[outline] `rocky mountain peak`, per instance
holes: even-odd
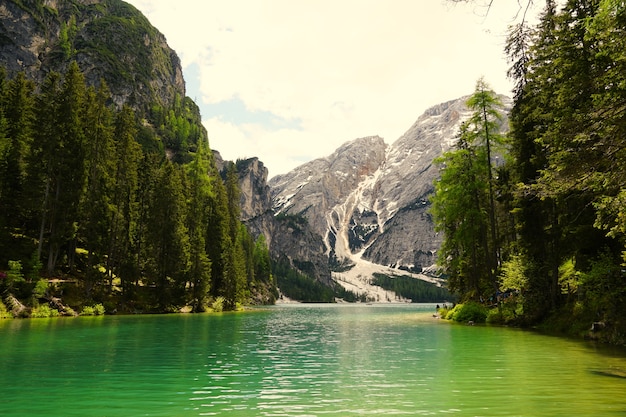
[[[10,0],[0,3],[0,60],[11,77],[22,70],[30,78],[40,83],[50,71],[64,72],[69,62],[76,60],[89,85],[99,86],[102,79],[106,82],[117,105],[127,104],[144,112],[149,111],[152,104],[157,103],[169,109],[177,98],[185,97],[185,86],[180,61],[176,53],[169,47],[163,34],[153,27],[144,15],[131,5],[120,0],[38,1],[23,1]]]
[[[274,177],[270,183],[275,212],[301,215],[306,218],[314,231],[323,237],[328,255],[337,259],[339,263],[356,263],[362,258],[381,265],[418,271],[435,264],[435,254],[441,243],[441,237],[435,231],[429,212],[429,197],[434,189],[433,183],[438,175],[438,169],[432,162],[455,143],[461,125],[472,113],[466,106],[467,96],[430,107],[425,111],[407,131],[391,145],[386,145],[380,137],[360,138],[342,145],[332,155],[309,162],[284,175]]]

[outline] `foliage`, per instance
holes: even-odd
[[[462,304],[458,304],[446,314],[446,319],[461,322],[465,322],[484,323],[488,315],[488,309],[480,303],[470,301]]]
[[[105,314],[105,309],[103,305],[98,303],[92,306],[84,306],[81,311],[80,315],[83,316],[100,316]]]
[[[76,306],[93,302],[124,311],[176,311],[190,305],[193,311],[205,311],[209,298],[224,297],[224,309],[233,309],[252,300],[252,289],[271,293],[274,286],[267,243],[250,235],[240,220],[238,176],[234,163],[225,182],[219,175],[197,107],[189,98],[177,97],[170,109],[154,103],[151,114],[136,114],[129,106],[114,107],[106,82],[100,82],[98,89],[88,86],[76,62],[70,62],[64,74],[51,71],[39,86],[20,74],[5,83],[4,72],[0,71],[0,241],[0,267],[10,270],[2,286],[21,299],[61,296],[60,289],[45,287],[39,276],[64,278],[74,283],[75,290],[65,292]],[[70,18],[62,31],[62,41],[67,43],[70,55],[74,24]],[[85,40],[77,37],[73,48],[85,50]],[[120,35],[105,30],[103,37]],[[160,122],[156,126],[146,122],[146,118]],[[83,313],[92,314],[89,305]],[[129,19],[123,24],[135,25]]]
[[[225,299],[221,296],[218,296],[211,304],[211,308],[213,312],[222,312],[224,308]]]
[[[7,278],[6,278],[10,285],[23,281],[24,281],[24,277],[22,273],[22,265],[21,261],[10,260],[8,263],[9,269],[7,272]]]
[[[450,290],[465,294],[470,298],[478,299],[485,294],[492,294],[497,291],[496,274],[497,266],[501,257],[498,233],[502,231],[500,224],[506,223],[505,219],[497,218],[497,213],[504,212],[496,207],[496,187],[493,162],[496,148],[502,145],[503,139],[498,130],[500,115],[498,108],[500,104],[495,93],[491,91],[483,80],[478,81],[475,92],[467,102],[469,108],[473,110],[472,116],[461,127],[456,148],[445,153],[435,161],[442,167],[440,179],[435,182],[435,194],[431,199],[432,205],[431,212],[434,217],[436,230],[444,232],[444,240],[438,255],[438,262],[448,273]]]
[[[625,300],[624,263],[626,256],[626,149],[623,144],[626,127],[624,120],[626,52],[626,9],[622,1],[610,0],[587,1],[573,0],[561,4],[548,0],[536,26],[530,28],[527,22],[512,28],[505,48],[512,64],[509,73],[515,83],[514,104],[509,116],[508,145],[500,150],[505,163],[492,170],[478,169],[481,162],[485,166],[486,141],[476,142],[466,124],[460,128],[458,148],[443,156],[441,179],[437,182],[433,208],[438,229],[445,235],[439,261],[450,276],[450,285],[463,299],[488,302],[494,307],[487,316],[490,322],[532,325],[545,321],[549,326],[578,334],[589,329],[592,322],[601,322],[608,330],[590,336],[620,341],[626,333],[626,321],[621,306]],[[501,279],[494,289],[489,286],[493,274]],[[482,91],[478,89],[470,101],[479,102]],[[480,111],[469,119],[480,121]],[[487,100],[477,108],[489,109]],[[456,317],[459,311],[452,311],[447,315]]]
[[[452,300],[454,298],[446,288],[436,286],[435,284],[418,279],[405,276],[395,276],[391,277],[383,274],[375,273],[372,282],[373,285],[379,286],[387,290],[393,291],[400,296],[409,299],[415,303],[440,302],[446,300]]]
[[[30,314],[30,318],[45,318],[58,317],[60,314],[58,310],[51,308],[46,304],[43,304],[34,308],[33,308]]]
[[[6,305],[0,299],[0,319],[6,319],[11,318],[13,317],[11,313],[7,310]]]
[[[523,292],[527,289],[528,285],[527,270],[528,260],[520,255],[513,255],[512,257],[503,263],[502,267],[500,288],[505,291],[510,291]]]
[[[44,298],[48,290],[48,281],[44,279],[41,279],[37,281],[35,286],[33,290],[33,296],[38,299],[43,298]]]
[[[331,288],[318,282],[314,279],[294,269],[288,260],[284,259],[280,259],[273,264],[272,273],[277,278],[277,285],[281,290],[284,295],[290,298],[304,302],[334,302],[335,293]]]

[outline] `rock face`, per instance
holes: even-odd
[[[6,1],[0,2],[0,61],[10,75],[24,70],[27,77],[41,82],[49,71],[64,72],[69,61],[76,60],[89,85],[99,86],[102,79],[106,82],[117,105],[128,104],[137,110],[148,111],[151,104],[158,103],[167,109],[178,98],[185,97],[185,87],[179,58],[167,44],[165,39],[136,8],[120,0],[76,0],[72,1],[40,0]]]
[[[328,286],[333,286],[325,245],[320,235],[314,232],[308,223],[300,219],[274,215],[270,189],[267,182],[268,170],[257,157],[235,162],[239,179],[241,219],[251,234],[256,237],[263,234],[269,247],[271,256],[275,259],[286,258],[294,268]],[[223,173],[226,163],[222,159],[219,152],[213,152],[217,168]]]
[[[429,212],[429,197],[434,190],[433,183],[438,175],[438,168],[432,162],[454,144],[461,124],[472,112],[466,107],[467,96],[459,99],[440,104],[427,110],[402,137],[388,147],[380,137],[368,137],[354,140],[343,145],[330,156],[309,162],[284,175],[275,176],[269,183],[276,213],[305,216],[314,232],[323,237],[327,256],[339,264],[352,263],[364,259],[377,264],[419,272],[435,263],[437,251],[443,238],[434,231],[434,225]]]

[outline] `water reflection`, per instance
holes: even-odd
[[[625,415],[626,380],[613,375],[626,368],[624,350],[605,350],[591,344],[511,329],[456,325],[432,319],[432,306],[300,306],[277,307],[243,314],[150,316],[16,321],[0,323],[0,383],[4,387],[2,415],[151,416],[189,416],[208,415],[233,416],[415,415],[546,416],[597,415]]]

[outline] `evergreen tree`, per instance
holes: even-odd
[[[226,266],[224,279],[225,297],[226,305],[228,309],[234,309],[238,303],[243,302],[245,298],[247,289],[246,258],[244,251],[244,235],[240,221],[240,199],[238,181],[238,174],[234,163],[230,163],[227,169],[226,178],[226,188],[228,215],[230,246],[226,248]]]
[[[431,199],[432,205],[431,211],[434,217],[436,230],[444,233],[444,239],[438,255],[438,264],[443,267],[448,276],[448,284],[451,291],[460,293],[469,298],[479,298],[486,290],[485,281],[489,276],[489,267],[487,240],[487,226],[488,220],[484,206],[487,192],[484,170],[480,164],[486,160],[479,152],[483,149],[470,146],[468,139],[468,127],[463,123],[456,149],[447,152],[435,161],[443,167],[440,178],[435,184],[435,193]]]
[[[208,207],[212,194],[211,179],[208,174],[209,170],[209,162],[205,142],[200,142],[193,160],[187,167],[187,187],[188,205],[187,226],[190,242],[190,265],[187,280],[191,286],[191,303],[194,311],[204,311],[210,287],[211,271],[211,262],[206,250],[206,230],[208,226],[209,216]]]
[[[31,80],[27,80],[23,72],[19,72],[17,76],[7,83],[4,100],[5,106],[3,113],[4,119],[4,135],[7,141],[0,167],[1,186],[0,193],[0,213],[5,216],[5,223],[8,227],[13,229],[22,227],[24,219],[24,184],[27,166],[27,156],[32,141],[34,122],[34,98],[33,94],[35,86]]]
[[[211,177],[216,179],[213,184],[213,192],[210,196],[207,208],[208,220],[206,234],[206,251],[212,263],[211,272],[211,280],[210,293],[213,298],[222,297],[226,296],[226,276],[229,266],[229,260],[227,255],[231,249],[233,244],[230,234],[229,209],[226,188],[215,168],[215,164],[211,160]]]
[[[72,269],[76,245],[76,225],[78,218],[79,201],[84,190],[85,174],[84,157],[84,144],[85,140],[84,123],[84,110],[86,106],[86,92],[84,79],[77,65],[74,61],[69,67],[65,75],[64,81],[59,93],[56,124],[58,137],[48,138],[57,143],[54,149],[56,156],[51,167],[51,195],[47,212],[49,219],[48,257],[47,270],[49,274],[53,273],[63,249],[67,251],[67,265]]]
[[[149,278],[155,285],[157,302],[161,311],[171,306],[184,302],[184,295],[185,279],[189,266],[189,239],[185,224],[186,214],[180,169],[170,162],[166,160],[158,171],[147,220],[147,239],[149,274]]]
[[[36,121],[37,127],[29,158],[29,167],[27,176],[29,195],[29,208],[34,219],[36,219],[38,240],[37,259],[41,259],[44,247],[44,242],[49,239],[52,221],[51,217],[55,195],[55,179],[62,153],[60,149],[60,143],[58,139],[61,134],[58,122],[59,116],[61,75],[51,71],[47,76],[36,99]]]
[[[87,104],[85,117],[85,162],[86,184],[80,207],[80,228],[81,242],[87,251],[87,259],[86,272],[87,284],[86,288],[88,293],[101,274],[97,266],[104,264],[104,256],[107,252],[108,235],[111,201],[111,174],[114,161],[113,138],[113,114],[108,105],[110,94],[104,82],[97,92],[90,88],[87,94]]]
[[[254,276],[257,281],[271,283],[272,279],[271,274],[271,259],[265,236],[261,233],[255,242],[253,255],[254,261]]]
[[[435,194],[432,199],[432,212],[435,219],[436,229],[444,232],[444,240],[439,255],[439,262],[450,276],[449,281],[450,288],[463,294],[469,298],[479,298],[495,294],[498,290],[496,277],[500,262],[499,255],[500,241],[496,216],[495,184],[492,164],[494,147],[503,143],[502,136],[498,133],[500,117],[497,108],[500,104],[493,92],[489,90],[482,79],[477,84],[475,92],[468,101],[468,108],[475,110],[469,120],[462,125],[456,149],[446,153],[436,161],[443,166],[441,177],[435,184]]]
[[[114,163],[112,171],[111,198],[111,210],[109,214],[109,233],[107,268],[109,275],[116,274],[120,279],[124,295],[128,297],[131,289],[131,283],[138,280],[140,273],[138,252],[139,207],[138,201],[139,175],[139,168],[142,158],[141,146],[134,140],[137,133],[135,114],[128,106],[124,106],[117,115],[115,124]],[[147,175],[152,174],[149,169]]]
[[[35,87],[33,82],[26,79],[24,74],[20,72],[16,77],[4,85],[3,81],[2,102],[2,110],[0,114],[0,174],[0,238],[4,243],[12,241],[10,236],[14,233],[21,234],[25,232],[25,184],[27,165],[27,157],[32,140],[34,123],[34,99],[33,94]],[[7,246],[3,252],[9,250]]]

